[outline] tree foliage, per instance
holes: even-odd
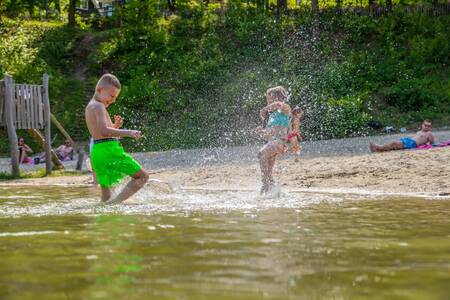
[[[304,126],[306,139],[350,136],[367,133],[367,122],[372,119],[395,125],[413,123],[425,117],[445,121],[449,112],[450,97],[449,60],[450,21],[448,17],[408,14],[398,11],[378,18],[348,14],[320,13],[314,19],[309,8],[299,9],[280,16],[275,9],[266,9],[267,4],[276,6],[277,2],[229,0],[225,9],[220,3],[192,0],[176,0],[172,9],[167,1],[148,1],[130,0],[116,10],[112,18],[93,19],[82,27],[70,28],[61,23],[6,20],[0,27],[0,71],[12,73],[19,82],[38,83],[43,72],[50,73],[52,110],[70,133],[81,132],[80,138],[88,138],[82,119],[82,109],[92,93],[97,78],[104,72],[114,72],[124,84],[119,100],[112,110],[126,116],[126,126],[144,130],[145,139],[136,149],[156,150],[186,147],[237,145],[256,141],[252,129],[259,123],[257,112],[264,103],[264,93],[268,87],[281,84],[290,89],[290,104],[302,106],[306,112]]]

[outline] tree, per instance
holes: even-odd
[[[61,13],[61,9],[60,0],[54,0],[55,9],[57,12],[59,16]]]
[[[318,13],[319,9],[319,7],[318,0],[311,0],[311,8],[313,13],[316,14]]]
[[[277,0],[277,9],[278,13],[287,11],[287,0]]]
[[[72,27],[74,27],[76,24],[75,18],[76,0],[71,0],[69,1],[68,14],[68,25]]]
[[[176,8],[176,0],[167,0],[167,4],[169,9],[172,13],[174,13]]]
[[[386,0],[386,6],[388,11],[392,11],[392,0]]]

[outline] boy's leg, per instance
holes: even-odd
[[[111,192],[110,188],[105,187],[101,187],[101,201],[104,202],[108,201],[111,197]]]
[[[93,185],[97,185],[98,184],[97,177],[95,171],[92,171],[92,178],[93,182],[92,180]]]
[[[135,173],[136,174],[131,175],[132,179],[119,194],[118,196],[111,200],[107,202],[110,203],[119,203],[124,201],[129,198],[133,195],[144,186],[147,181],[148,181],[149,177],[148,173],[143,169],[142,169]]]
[[[372,152],[380,152],[396,150],[400,150],[404,149],[404,146],[402,141],[395,141],[385,145],[376,145],[372,143],[369,144],[369,147]]]

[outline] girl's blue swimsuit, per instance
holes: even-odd
[[[276,111],[271,113],[270,113],[268,122],[267,123],[267,127],[270,128],[276,126],[286,127],[286,129],[289,125],[289,117],[285,114],[283,113],[279,110]]]

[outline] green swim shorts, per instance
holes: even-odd
[[[99,143],[94,143],[91,154],[91,161],[92,167],[96,174],[97,180],[100,186],[105,187],[110,187],[120,182],[124,177],[132,175],[142,169],[141,165],[137,162],[128,154],[124,150],[118,141],[113,140]]]

